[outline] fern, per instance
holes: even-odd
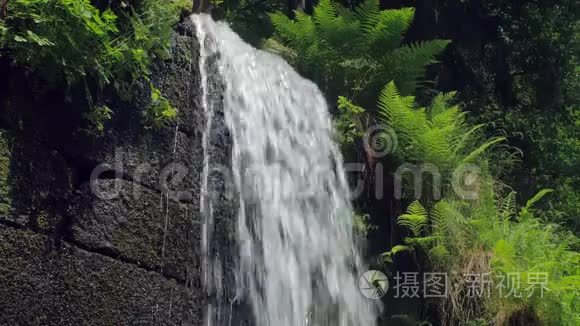
[[[361,23],[361,28],[367,35],[370,34],[377,24],[379,20],[380,5],[378,0],[367,0],[358,5],[354,13],[356,17]]]
[[[468,163],[472,162],[479,157],[494,145],[504,141],[507,139],[504,137],[494,137],[482,144],[462,159],[461,163]]]
[[[442,244],[438,244],[429,249],[428,253],[430,260],[437,262],[441,262],[442,264],[443,265],[447,263],[450,259],[451,255],[449,251],[446,246]]]
[[[436,62],[435,57],[444,50],[449,43],[447,40],[433,40],[409,44],[397,49],[386,55],[383,59],[385,63],[390,63],[390,65],[385,65],[385,70],[381,72],[386,75],[397,81],[397,85],[403,93],[408,93],[413,91],[416,87],[418,79],[424,75],[425,70],[424,68]]]
[[[87,121],[89,125],[85,130],[86,132],[95,136],[102,136],[105,128],[104,123],[112,118],[113,112],[107,105],[103,105],[101,106],[93,106],[88,112],[83,115]]]
[[[384,124],[394,129],[399,137],[399,142],[406,150],[402,155],[404,160],[416,162],[426,162],[434,164],[441,169],[448,172],[461,164],[469,163],[485,154],[495,145],[506,140],[502,137],[494,137],[484,142],[479,132],[480,126],[471,127],[466,122],[466,115],[456,106],[449,103],[454,99],[455,93],[441,94],[434,98],[430,107],[426,108],[417,107],[413,97],[405,97],[401,96],[394,82],[390,82],[384,88],[379,96],[378,107],[379,120]]]
[[[579,240],[571,234],[561,231],[557,226],[543,224],[529,211],[524,210],[525,206],[529,207],[550,191],[542,191],[529,200],[530,205],[525,205],[516,215],[515,193],[511,192],[501,201],[490,200],[488,195],[479,206],[466,204],[460,201],[448,200],[435,204],[430,216],[433,226],[431,234],[426,237],[435,237],[438,241],[426,248],[433,267],[450,271],[466,269],[464,265],[475,250],[482,250],[491,253],[491,262],[494,273],[505,276],[509,273],[520,276],[520,283],[515,290],[525,294],[520,297],[510,296],[500,296],[496,293],[493,297],[498,302],[487,307],[492,314],[498,312],[493,309],[498,306],[505,307],[501,314],[509,315],[515,307],[529,307],[536,312],[544,324],[554,324],[573,325],[580,316],[580,310],[578,306],[571,303],[580,291],[579,274],[580,254],[570,248],[577,245]],[[536,273],[545,273],[547,280],[547,289],[542,298],[539,291],[530,291],[535,286],[528,277]],[[455,316],[460,319],[467,317]]]
[[[386,263],[392,263],[393,261],[394,256],[400,253],[413,251],[413,247],[411,246],[399,245],[395,245],[391,250],[380,255]]]
[[[544,224],[523,208],[529,207],[550,191],[542,191],[527,202],[531,204],[521,208],[517,219],[509,219],[516,214],[515,193],[508,194],[502,202],[491,201],[481,202],[479,206],[456,200],[446,200],[436,203],[428,217],[423,215],[424,210],[420,204],[413,203],[406,213],[404,225],[411,230],[414,236],[405,239],[401,248],[407,250],[424,250],[428,255],[430,267],[439,272],[468,271],[473,272],[486,273],[490,270],[473,270],[483,256],[491,256],[491,269],[495,275],[519,275],[520,280],[519,284],[509,284],[520,296],[499,295],[499,287],[494,287],[491,299],[495,303],[488,303],[485,311],[489,314],[500,314],[496,318],[509,315],[522,307],[528,307],[539,316],[543,324],[574,325],[580,318],[580,308],[575,302],[580,292],[580,253],[571,249],[579,244],[579,239],[572,235],[561,230],[557,226]],[[462,323],[475,317],[455,312],[449,314],[455,323]],[[542,275],[546,277],[545,290],[540,291],[542,286],[534,282],[534,275]],[[395,250],[384,255],[393,260]],[[426,218],[430,220],[432,227],[428,229],[425,225]],[[486,266],[485,260],[478,268]],[[527,214],[526,218],[521,218],[520,214]],[[416,237],[418,231],[422,237]],[[471,313],[468,308],[465,313]]]
[[[427,108],[417,107],[412,97],[402,96],[393,82],[385,86],[379,97],[378,106],[379,121],[395,130],[399,138],[399,146],[402,150],[396,153],[400,159],[417,163],[435,163],[440,169],[449,172],[464,163],[477,162],[482,170],[477,181],[479,191],[477,201],[462,201],[450,192],[444,193],[444,200],[431,204],[429,215],[419,202],[412,203],[404,214],[396,222],[410,231],[411,235],[403,240],[402,249],[424,251],[427,255],[430,268],[436,271],[464,271],[470,273],[492,273],[500,275],[516,272],[521,278],[521,285],[515,290],[531,294],[518,297],[502,297],[495,289],[490,302],[480,302],[476,304],[486,309],[450,311],[451,324],[463,324],[476,317],[473,313],[496,315],[499,321],[503,315],[508,316],[522,307],[536,312],[544,324],[557,324],[572,325],[580,319],[580,306],[570,303],[577,299],[580,289],[579,274],[580,253],[571,249],[578,246],[580,240],[556,226],[542,223],[534,215],[533,206],[553,190],[544,189],[531,198],[521,207],[517,207],[515,192],[510,192],[505,197],[497,193],[497,183],[487,172],[489,154],[496,145],[504,141],[504,137],[494,137],[487,139],[481,135],[482,125],[470,125],[465,115],[458,106],[451,104],[455,94],[451,93],[438,95]],[[547,273],[549,290],[544,297],[530,291],[537,287],[529,277],[535,273]],[[460,288],[454,291],[455,302],[463,302],[466,290]],[[390,259],[395,259],[394,249],[384,255]]]
[[[358,235],[365,237],[367,236],[369,230],[373,229],[373,226],[371,225],[369,220],[370,218],[368,214],[357,213],[355,212],[353,219],[353,231]]]
[[[417,81],[423,74],[426,66],[434,62],[434,58],[442,51],[448,42],[439,40],[401,46],[403,36],[410,26],[414,16],[414,10],[410,8],[387,10],[380,10],[378,0],[367,0],[360,4],[352,11],[331,0],[321,0],[315,8],[312,17],[298,11],[295,19],[291,20],[281,13],[275,13],[270,15],[277,39],[297,53],[297,61],[293,62],[301,72],[315,81],[332,96],[345,93],[349,99],[355,101],[366,98],[376,98],[385,80],[394,80],[406,94],[413,90]]]
[[[503,202],[499,213],[500,215],[500,219],[505,221],[509,221],[516,213],[516,193],[512,191],[506,197]]]
[[[399,217],[397,221],[398,224],[407,228],[410,230],[414,237],[419,237],[428,224],[427,213],[423,206],[418,202],[420,201],[415,201],[407,208],[407,212]]]
[[[554,191],[553,189],[542,189],[535,195],[526,202],[526,205],[523,206],[520,211],[518,215],[518,219],[522,221],[527,220],[533,217],[532,206],[539,201],[545,196],[550,193]]]
[[[535,203],[539,201],[545,196],[550,193],[554,191],[553,189],[543,189],[540,191],[527,201],[525,206],[523,207],[526,209],[530,209]]]

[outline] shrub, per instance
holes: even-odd
[[[65,85],[69,87],[88,81],[95,82],[101,89],[112,84],[121,96],[132,93],[132,87],[138,79],[149,80],[151,62],[156,58],[165,59],[170,56],[170,44],[172,27],[179,20],[179,11],[184,7],[184,0],[166,1],[144,0],[136,7],[113,10],[99,10],[87,0],[14,0],[9,3],[7,16],[0,23],[0,39],[3,54],[11,57],[20,65],[25,66],[37,73],[54,86]],[[86,87],[88,98],[92,97]],[[168,118],[172,115],[164,115]]]
[[[94,106],[90,108],[88,112],[84,114],[84,118],[88,121],[89,126],[86,130],[87,132],[96,136],[99,136],[103,134],[105,128],[104,126],[104,122],[112,118],[113,112],[109,107],[105,105],[99,106]]]
[[[403,36],[410,26],[414,16],[414,8],[390,10],[380,10],[379,0],[366,0],[352,11],[331,0],[321,0],[315,8],[312,16],[296,10],[294,21],[282,13],[271,14],[271,18],[275,31],[275,41],[288,47],[298,54],[292,62],[298,70],[313,80],[331,97],[341,94],[360,105],[362,100],[375,98],[386,80],[394,80],[397,85],[406,95],[415,89],[418,79],[422,78],[426,67],[435,61],[435,57],[450,43],[445,40],[434,40],[410,44],[402,44]],[[279,46],[274,46],[279,53]],[[277,43],[270,42],[271,46]]]
[[[480,127],[471,125],[458,107],[449,104],[452,94],[438,95],[429,108],[415,108],[413,97],[401,97],[391,82],[381,93],[379,108],[383,123],[394,129],[399,136],[399,158],[419,163],[434,163],[448,172],[464,163],[473,163],[475,158],[481,171],[473,178],[472,189],[478,196],[466,200],[447,183],[443,188],[443,199],[439,201],[424,199],[410,203],[405,214],[398,217],[397,223],[409,232],[403,243],[395,246],[382,256],[390,263],[402,251],[422,252],[427,261],[425,265],[428,270],[447,273],[453,286],[446,298],[438,303],[445,324],[466,324],[480,318],[503,325],[510,318],[520,313],[534,314],[537,319],[547,325],[577,325],[580,320],[580,307],[576,303],[580,289],[580,255],[575,249],[578,245],[578,238],[556,225],[541,222],[534,207],[543,197],[551,193],[549,189],[543,190],[518,209],[515,192],[501,190],[506,187],[492,178],[489,171],[492,146],[504,140],[500,137],[486,139],[478,134]],[[474,296],[469,294],[468,275],[487,275],[497,284],[490,289],[489,296]],[[511,276],[518,276],[518,282],[509,285],[511,290],[523,295],[504,296],[497,285]],[[534,281],[534,275],[544,277],[547,289],[541,295],[541,285]]]
[[[145,118],[148,125],[158,128],[165,127],[168,121],[172,120],[176,117],[177,113],[175,109],[170,103],[168,99],[162,96],[161,92],[157,89],[151,85],[151,104],[146,114]]]

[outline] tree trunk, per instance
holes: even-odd
[[[0,18],[5,18],[7,14],[7,8],[8,0],[0,0]]]

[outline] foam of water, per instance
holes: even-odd
[[[265,326],[328,325],[374,325],[376,318],[376,303],[362,297],[356,284],[361,265],[352,234],[352,210],[348,199],[349,191],[344,175],[341,156],[334,142],[331,121],[325,100],[316,85],[300,76],[282,59],[272,54],[257,50],[244,42],[224,23],[215,23],[207,15],[194,16],[199,36],[211,38],[219,55],[219,70],[225,89],[223,96],[223,109],[233,144],[231,164],[237,199],[240,206],[237,218],[237,238],[239,270],[235,271],[239,291],[252,310],[255,325]],[[211,53],[207,46],[202,46],[201,57],[208,57]]]

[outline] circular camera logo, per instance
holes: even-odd
[[[369,270],[362,275],[359,280],[359,288],[362,294],[367,298],[375,300],[383,297],[386,293],[389,287],[388,279],[386,275],[380,271],[374,270]]]

